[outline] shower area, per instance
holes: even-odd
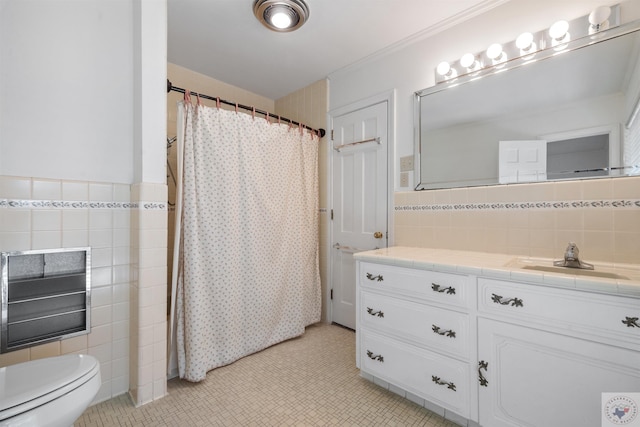
[[[170,336],[169,374],[193,381],[203,381],[207,371],[230,363],[242,357],[303,333],[306,326],[321,320],[323,295],[320,278],[322,219],[319,198],[318,165],[324,162],[318,133],[276,115],[261,115],[255,111],[275,111],[275,104],[247,111],[193,94],[178,105],[183,94],[173,92],[168,96],[167,181],[169,189],[168,284],[167,296]],[[235,99],[223,91],[225,87],[205,87],[196,79],[204,77],[170,64],[169,76],[191,91]],[[326,96],[319,96],[325,103],[317,112],[323,128],[326,112]]]

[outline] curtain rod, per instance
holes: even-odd
[[[215,101],[219,101],[220,103],[239,108],[264,115],[266,117],[278,117],[279,120],[287,122],[297,126],[300,125],[309,130],[318,133],[320,137],[324,137],[326,133],[325,129],[320,128],[318,129],[314,129],[308,126],[284,117],[277,116],[262,110],[254,109],[254,107],[238,104],[228,101],[207,95],[201,94],[191,91],[190,90],[190,94],[206,99]],[[171,82],[167,78],[167,94],[171,91],[179,92],[184,94],[186,91],[185,89],[173,86]]]

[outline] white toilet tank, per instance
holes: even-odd
[[[99,362],[94,357],[86,355],[65,355],[22,363],[0,368],[0,426],[32,425],[37,426],[71,426],[90,404],[100,387],[101,383]]]

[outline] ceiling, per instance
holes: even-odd
[[[432,34],[497,5],[506,0],[306,0],[310,10],[309,21],[297,31],[289,33],[277,33],[264,28],[253,14],[253,0],[168,0],[168,62],[175,64],[274,100],[280,98],[327,76],[333,72],[411,39]]]

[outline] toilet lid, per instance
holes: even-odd
[[[94,357],[86,355],[65,355],[27,362],[0,368],[0,420],[31,409],[30,406],[39,406],[58,397],[78,387],[89,380],[99,372],[99,363]],[[17,406],[25,406],[16,412]]]

